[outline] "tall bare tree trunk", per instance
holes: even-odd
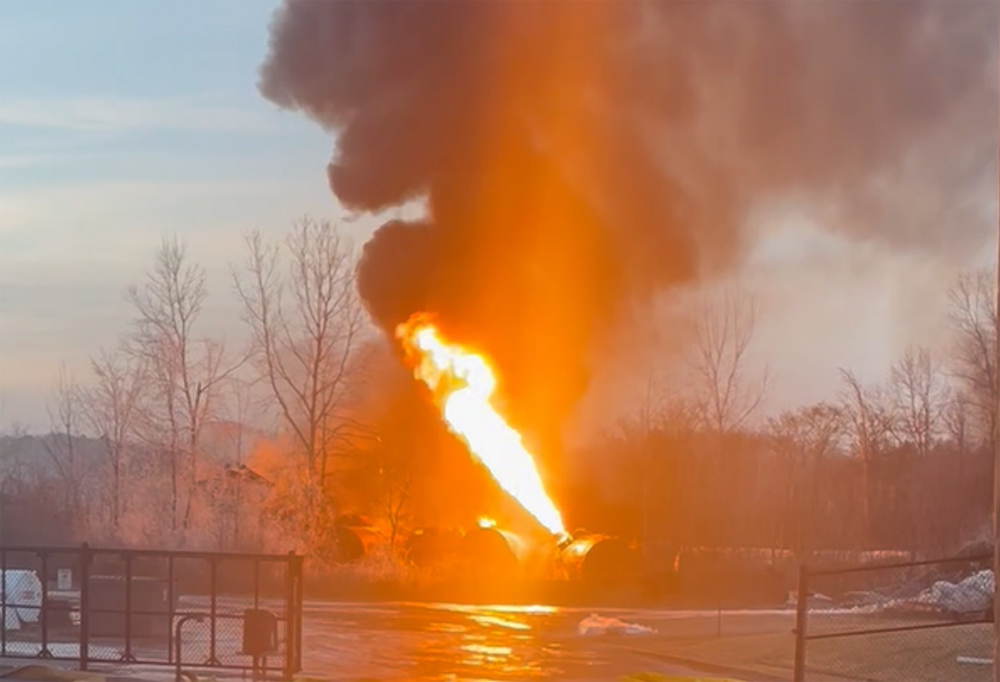
[[[243,270],[234,273],[235,284],[253,340],[253,357],[261,379],[269,388],[285,430],[306,464],[304,479],[309,489],[302,497],[329,505],[328,475],[332,454],[365,431],[345,408],[346,400],[364,366],[357,356],[363,328],[363,314],[354,287],[352,250],[333,223],[305,218],[295,224],[283,244],[266,244],[259,231],[246,235],[247,254]],[[312,527],[318,517],[314,509],[302,525]]]

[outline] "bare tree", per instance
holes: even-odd
[[[716,297],[706,297],[702,302],[695,328],[696,336],[689,362],[697,377],[697,402],[706,426],[722,434],[738,429],[748,421],[758,409],[765,395],[769,380],[769,372],[766,367],[759,378],[751,380],[747,375],[747,357],[755,329],[759,309],[755,298],[740,289],[728,288]]]
[[[12,422],[0,431],[0,498],[12,492],[12,489],[20,487],[30,476],[22,456],[23,443],[29,436],[29,430],[25,424],[18,422]]]
[[[970,436],[969,414],[970,410],[970,401],[964,390],[953,391],[942,416],[943,425],[949,439],[957,449],[960,456],[964,456],[968,452]]]
[[[136,326],[130,349],[147,367],[151,390],[143,414],[149,438],[165,455],[170,472],[171,484],[171,530],[186,530],[190,524],[201,438],[205,424],[210,420],[218,389],[235,366],[224,367],[224,346],[209,339],[197,336],[197,325],[207,294],[204,268],[190,261],[185,247],[175,236],[163,239],[144,284],[129,288],[129,299],[136,313]],[[186,497],[182,513],[182,494]]]
[[[221,517],[230,516],[231,523],[226,524],[224,518],[218,519],[225,526],[230,526],[233,547],[243,547],[246,532],[241,523],[244,513],[244,490],[246,482],[259,480],[258,475],[247,467],[247,462],[252,450],[261,437],[260,430],[250,425],[258,424],[263,417],[265,409],[257,381],[235,377],[228,383],[220,413],[228,423],[226,433],[232,448],[226,468],[226,483],[223,496],[216,501]]]
[[[51,433],[42,443],[56,471],[62,488],[64,512],[78,524],[86,518],[82,493],[81,481],[84,471],[79,455],[78,447],[82,433],[83,415],[80,387],[68,371],[64,362],[58,372],[47,404]]]
[[[891,368],[888,388],[895,416],[896,434],[902,443],[912,446],[917,453],[923,455],[929,452],[943,433],[945,413],[949,404],[950,390],[940,366],[934,359],[928,349],[921,347],[909,347],[899,361]]]
[[[788,537],[787,526],[792,523],[792,542],[796,551],[803,560],[808,560],[809,554],[816,548],[813,544],[818,532],[818,515],[821,477],[820,470],[823,460],[843,450],[847,424],[844,410],[839,406],[821,403],[789,411],[769,420],[768,427],[777,454],[790,464],[790,481],[785,486],[785,508],[781,520],[783,537]]]
[[[295,223],[282,244],[267,244],[259,231],[249,233],[245,239],[247,251],[243,271],[234,272],[235,285],[253,341],[253,357],[276,405],[281,421],[306,460],[309,476],[320,489],[325,489],[330,453],[356,435],[360,426],[348,410],[347,401],[354,381],[364,368],[356,356],[362,336],[363,315],[354,287],[354,269],[350,245],[340,234],[335,223],[304,218]]]
[[[378,468],[379,492],[381,513],[389,527],[389,542],[390,550],[394,550],[402,528],[410,516],[410,505],[414,473],[411,464],[413,453],[402,451],[392,439],[380,440],[376,448],[375,456]]]
[[[641,399],[635,411],[616,420],[607,437],[626,445],[627,461],[617,461],[619,469],[628,472],[628,488],[641,504],[640,523],[644,564],[650,566],[655,558],[652,551],[652,534],[655,529],[655,515],[656,491],[663,477],[661,456],[664,437],[669,438],[688,433],[698,422],[699,407],[683,400],[681,396],[669,393],[651,366],[647,373]]]
[[[91,369],[95,380],[93,386],[84,391],[84,416],[91,430],[103,443],[111,470],[110,491],[110,504],[111,526],[117,534],[120,530],[122,516],[125,512],[126,502],[123,491],[123,482],[128,464],[130,440],[134,440],[137,415],[146,379],[145,369],[140,358],[126,352],[121,347],[112,350],[102,349],[91,361]]]
[[[896,439],[897,426],[893,415],[892,402],[883,387],[878,385],[866,386],[850,370],[840,369],[845,386],[843,393],[843,406],[850,421],[855,442],[855,449],[863,458],[869,459],[893,446]]]
[[[862,464],[862,516],[866,530],[870,528],[871,516],[871,500],[873,493],[871,472],[874,461],[878,455],[888,450],[894,440],[894,425],[891,407],[883,389],[878,386],[864,386],[858,378],[849,370],[841,369],[841,375],[845,385],[842,402],[845,413],[849,421],[854,442],[854,452],[860,457]]]
[[[996,300],[996,285],[992,271],[984,269],[963,275],[950,290],[951,318],[957,337],[953,359],[955,375],[962,383],[971,404],[975,409],[976,416],[985,441],[994,449],[998,422],[997,406],[1000,395],[1000,376],[997,365],[998,323]]]

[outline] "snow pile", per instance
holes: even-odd
[[[604,635],[613,634],[617,635],[624,634],[628,635],[645,634],[651,634],[656,632],[653,628],[631,623],[627,623],[614,618],[604,618],[594,613],[580,622],[578,629],[579,635]]]
[[[917,603],[932,605],[947,611],[957,613],[970,613],[987,610],[992,603],[994,587],[994,573],[990,570],[983,570],[967,577],[956,584],[945,581],[937,581],[928,589],[922,592],[916,599]]]

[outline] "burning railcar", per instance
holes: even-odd
[[[619,582],[635,577],[640,569],[639,554],[638,549],[621,539],[604,535],[577,532],[569,542],[562,544],[559,555],[559,561],[567,569],[568,577],[595,584],[603,584]]]

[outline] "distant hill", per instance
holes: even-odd
[[[67,513],[67,498],[74,486],[85,507],[91,510],[91,524],[109,509],[107,484],[111,475],[108,454],[103,440],[84,436],[72,438],[73,466],[69,471],[65,436],[58,434],[0,436],[0,545],[61,546],[77,544],[83,540],[74,529],[81,525],[77,514]],[[210,480],[231,470],[239,470],[265,436],[262,431],[231,422],[218,422],[205,426],[199,460],[199,480]],[[148,446],[134,445],[130,448],[131,474],[145,481],[162,461]],[[144,488],[131,486],[129,492],[133,502],[146,494]]]

